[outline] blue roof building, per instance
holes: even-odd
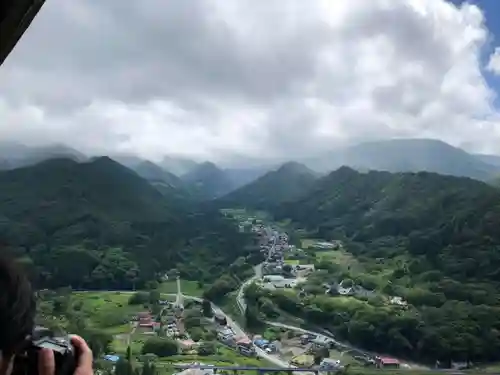
[[[267,346],[269,343],[269,341],[264,339],[258,339],[254,341],[254,344],[261,348]]]
[[[119,361],[120,357],[116,355],[107,354],[109,355],[105,355],[104,358],[105,360],[115,363]]]

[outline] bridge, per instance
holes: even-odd
[[[320,370],[318,369],[291,367],[286,368],[280,367],[265,367],[245,366],[241,366],[237,365],[233,366],[208,365],[202,364],[176,364],[171,367],[181,371],[189,369],[214,370],[215,374],[221,371],[232,371],[235,375],[240,371],[256,371],[260,374],[286,372],[290,374],[299,372],[319,374]],[[321,372],[329,372],[326,370],[321,368]],[[336,371],[332,369],[331,372],[333,373]]]
[[[180,371],[191,369],[212,370],[216,373],[223,371],[232,372],[236,375],[240,371],[251,371],[255,374],[255,371],[261,375],[268,373],[276,374],[274,373],[284,372],[290,375],[298,373],[306,373],[318,375],[321,373],[324,374],[334,374],[338,372],[338,369],[315,368],[285,367],[266,367],[244,366],[237,366],[239,365],[231,366],[210,365],[193,363],[191,364],[173,364],[172,367]],[[462,371],[451,369],[434,369],[430,372],[438,371],[447,375],[465,375],[466,373]],[[394,375],[402,373],[400,369],[387,369],[383,372]],[[407,372],[411,375],[411,370]]]

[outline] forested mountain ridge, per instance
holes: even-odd
[[[245,207],[255,209],[269,209],[283,202],[291,201],[308,191],[313,185],[317,178],[315,173],[304,165],[294,162],[289,162],[284,164],[277,169],[269,172],[254,181],[235,190],[217,200],[217,204],[229,207]]]
[[[321,237],[341,236],[361,243],[385,237],[399,238],[409,254],[423,255],[436,267],[444,270],[452,276],[494,280],[500,282],[500,259],[495,248],[500,245],[500,195],[500,191],[484,183],[472,179],[440,175],[428,172],[410,173],[369,172],[361,173],[344,166],[320,180],[307,195],[293,202],[283,204],[277,211],[278,217],[289,217],[311,230],[317,230]]]
[[[0,240],[5,250],[20,258],[28,268],[37,286],[49,287],[68,285],[78,288],[130,288],[134,285],[138,286],[171,268],[178,268],[182,275],[196,272],[200,279],[212,280],[221,274],[236,258],[248,253],[246,246],[251,239],[238,232],[236,225],[215,212],[194,212],[191,206],[185,206],[174,196],[165,196],[134,172],[107,157],[101,157],[85,163],[78,163],[70,159],[54,159],[31,166],[8,171],[0,172]],[[200,268],[206,269],[207,273],[199,272]]]
[[[363,300],[354,300],[352,304],[322,294],[309,296],[301,300],[276,295],[276,300],[281,308],[326,328],[346,339],[365,348],[433,363],[438,359],[449,365],[450,361],[498,361],[500,349],[500,292],[500,231],[500,191],[485,183],[468,178],[445,176],[427,172],[411,173],[368,172],[362,173],[343,166],[317,182],[309,193],[294,201],[284,203],[274,211],[276,219],[291,218],[298,228],[307,229],[309,237],[343,240],[344,248],[356,268],[356,261],[361,260],[366,268],[361,273],[352,269],[341,269],[331,262],[320,262],[316,264],[318,268],[332,272],[330,277],[334,280],[350,277],[368,288],[378,287],[376,296]],[[384,303],[380,297],[398,296],[409,303],[407,307]]]

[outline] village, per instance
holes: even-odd
[[[266,321],[268,328],[260,334],[249,334],[237,323],[217,306],[202,298],[183,295],[179,278],[177,278],[177,292],[174,299],[157,299],[156,309],[152,309],[150,305],[144,303],[145,310],[135,315],[132,320],[133,331],[130,337],[143,342],[152,336],[168,338],[176,342],[180,354],[189,355],[211,355],[217,352],[215,343],[248,358],[263,359],[279,367],[307,368],[322,372],[334,372],[351,365],[384,368],[409,368],[408,365],[393,358],[376,355],[340,342],[330,333],[309,331],[297,326]],[[265,261],[255,267],[255,276],[241,285],[236,301],[242,316],[246,308],[244,289],[253,283],[267,290],[294,290],[299,296],[307,294],[305,285],[321,271],[315,268],[314,262],[307,262],[308,256],[306,251],[290,244],[287,233],[252,219],[251,225],[246,225],[246,230],[252,230],[260,239],[260,251],[264,254]],[[324,295],[339,296],[366,297],[376,293],[368,289],[345,280],[338,282],[323,283],[322,287]],[[319,252],[341,249],[343,244],[339,241],[318,241],[313,244]],[[390,302],[404,306],[405,301],[394,296]]]

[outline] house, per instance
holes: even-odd
[[[296,265],[293,271],[297,277],[304,277],[310,274],[315,271],[315,268],[314,264],[305,264],[301,265]]]
[[[175,375],[214,375],[215,373],[213,369],[203,369],[193,368],[189,368],[177,373],[172,374]],[[201,363],[193,363],[193,365],[204,365]]]
[[[380,368],[399,368],[400,366],[400,362],[396,359],[388,357],[383,357],[377,356],[375,359],[376,365]]]
[[[277,352],[282,350],[282,345],[280,341],[278,340],[276,340],[272,342],[268,345],[269,350],[270,348],[272,352]]]
[[[225,316],[223,315],[216,314],[214,318],[214,321],[218,324],[222,326],[226,326],[227,324],[227,320]]]
[[[337,289],[338,293],[341,295],[346,296],[350,296],[354,295],[354,291],[353,287],[349,287],[347,288],[340,286]]]
[[[104,358],[107,361],[114,363],[118,362],[120,358],[119,356],[115,355],[107,354],[109,355],[105,355]]]
[[[309,354],[302,354],[292,358],[290,362],[291,365],[299,367],[309,367],[313,365],[314,363],[314,356],[313,356]]]
[[[395,296],[390,299],[390,303],[393,304],[401,306],[406,306],[407,304],[407,302],[402,299],[402,297]]]
[[[244,337],[236,340],[236,346],[237,348],[242,354],[252,356],[255,354],[255,349],[251,340],[246,337]]]
[[[341,365],[340,360],[336,360],[329,358],[325,358],[321,361],[320,366],[320,370],[325,371],[329,371],[336,370],[341,368]]]
[[[335,342],[334,340],[324,336],[317,336],[317,337],[311,340],[312,346],[315,347],[320,347],[333,348],[335,344]]]
[[[265,348],[269,345],[269,341],[261,338],[260,339],[256,339],[254,342],[254,344],[260,348]]]
[[[267,275],[263,277],[264,282],[266,282],[270,283],[277,282],[285,280],[284,276],[275,274],[270,274],[272,275]]]
[[[140,327],[154,328],[154,325],[155,323],[150,313],[148,312],[142,312],[137,315],[138,325]]]

